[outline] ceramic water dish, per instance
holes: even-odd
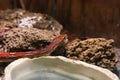
[[[119,79],[115,74],[110,71],[106,69],[101,68],[87,63],[81,61],[77,61],[63,57],[59,56],[55,57],[47,56],[46,57],[32,58],[34,59],[26,58],[22,58],[15,61],[10,64],[6,67],[5,72],[4,80],[119,80]]]

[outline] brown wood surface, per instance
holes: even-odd
[[[26,9],[30,11],[39,12],[51,15],[52,16],[56,19],[62,24],[63,24],[64,28],[68,30],[69,32],[78,36],[81,38],[84,37],[98,37],[113,38],[115,41],[115,45],[118,47],[120,47],[120,0],[56,0],[56,7],[55,7],[51,4],[53,4],[53,0],[23,0],[25,6],[25,10]],[[20,8],[20,0],[0,0],[0,9],[15,8]],[[13,1],[14,3],[12,7],[10,6],[9,1]],[[54,9],[52,8],[54,7]]]

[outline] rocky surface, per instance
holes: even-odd
[[[96,65],[101,67],[106,68],[110,70],[112,70],[116,68],[116,64],[118,61],[115,53],[112,49],[112,43],[115,41],[111,40],[113,39],[107,40],[104,38],[90,38],[86,40],[84,40],[76,39],[71,42],[68,43],[66,47],[66,57],[77,60],[81,60],[88,63]]]

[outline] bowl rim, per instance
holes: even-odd
[[[39,59],[44,58],[56,59],[60,59],[62,61],[76,64],[80,65],[84,65],[82,66],[89,68],[96,70],[97,70],[103,74],[105,75],[112,80],[119,80],[119,79],[116,74],[115,74],[109,70],[104,68],[99,67],[85,62],[79,60],[75,60],[71,59],[61,56],[41,56],[43,57],[34,58],[30,59],[32,58],[21,58],[14,61],[7,66],[4,71],[5,73],[4,80],[12,80],[11,76],[11,72],[9,72],[13,70],[11,69],[13,69],[18,65],[24,62],[25,61],[30,61]]]

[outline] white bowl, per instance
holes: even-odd
[[[55,57],[47,56],[45,57],[41,57],[32,59],[26,58],[22,58],[15,61],[8,65],[5,70],[5,74],[4,79],[7,80],[119,80],[119,79],[115,74],[110,71],[106,69],[101,68],[87,63],[81,61],[77,61],[63,57],[59,56]]]

